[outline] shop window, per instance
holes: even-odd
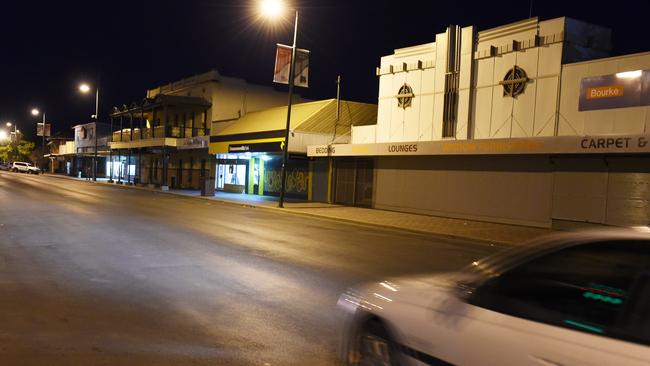
[[[567,248],[530,261],[490,281],[477,289],[474,297],[470,300],[473,304],[503,313],[588,333],[641,342],[648,343],[647,331],[636,329],[640,319],[645,319],[646,311],[638,306],[639,294],[647,289],[647,269],[650,262],[650,253],[647,249],[647,243],[629,242],[604,242]]]
[[[225,183],[235,185],[244,185],[246,178],[246,165],[228,165],[228,166],[225,172]]]

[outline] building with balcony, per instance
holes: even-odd
[[[68,152],[68,146],[71,146],[69,153],[70,155],[74,154],[74,140],[70,138],[59,136],[53,136],[47,139],[47,153],[45,156],[48,160],[48,171],[52,174],[66,174],[66,162],[65,157]]]
[[[112,133],[111,150],[107,169],[111,178],[119,183],[159,186],[163,189],[174,188],[200,188],[204,178],[215,178],[214,156],[208,153],[210,133],[227,127],[237,119],[249,113],[273,106],[287,104],[287,94],[268,87],[249,84],[245,80],[223,76],[214,70],[209,72],[148,90],[142,101],[114,108],[110,116]],[[297,100],[303,101],[298,95]]]

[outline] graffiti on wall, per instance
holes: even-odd
[[[286,193],[301,198],[306,198],[308,194],[309,181],[308,170],[308,161],[298,160],[289,160],[286,181]],[[274,159],[265,162],[264,183],[264,194],[279,194],[281,189],[281,159]]]
[[[308,176],[305,171],[294,169],[287,172],[286,185],[286,192],[299,193],[307,193],[308,185]],[[279,192],[281,189],[281,170],[266,171],[264,182],[265,190],[272,192]]]

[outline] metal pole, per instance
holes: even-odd
[[[337,85],[337,93],[336,97],[337,101],[336,118],[336,122],[338,122],[340,118],[340,86],[341,78],[339,74],[337,77],[336,83]]]
[[[296,9],[293,42],[289,76],[289,89],[287,113],[287,119],[286,123],[283,156],[281,171],[281,189],[278,207],[283,208],[286,185],[287,166],[288,155],[289,139],[291,115],[292,98],[294,83],[295,62],[296,54],[296,45],[298,26],[298,12]]]
[[[43,162],[45,161],[45,130],[46,116],[45,111],[42,116],[42,146],[43,152],[42,150],[43,155],[43,159],[40,165],[43,166]]]
[[[12,157],[11,161],[14,161],[16,158],[17,154],[18,138],[17,125],[18,124],[14,123],[14,135],[12,147]]]
[[[112,146],[109,146],[109,153],[110,157],[109,159],[111,163],[110,166],[109,179],[108,183],[113,183],[113,174],[114,166],[112,150]],[[110,140],[109,140],[112,144],[113,138],[113,121],[114,119],[111,115],[110,120]]]
[[[95,116],[95,146],[93,170],[93,181],[97,180],[98,155],[98,137],[99,127],[98,122],[99,124],[98,113],[99,88],[98,86],[96,89],[96,100],[95,107],[96,105]]]

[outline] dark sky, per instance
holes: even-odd
[[[256,1],[211,0],[39,1],[4,1],[0,7],[0,121],[15,121],[28,138],[33,138],[36,120],[28,112],[34,106],[44,109],[55,131],[71,135],[69,126],[86,121],[94,111],[94,97],[81,95],[76,89],[80,81],[101,81],[100,113],[106,118],[106,113],[112,106],[142,100],[146,89],[216,68],[224,75],[246,78],[249,82],[271,85],[275,42],[290,44],[292,32],[292,19],[287,19],[282,28],[258,21],[254,16]],[[402,1],[304,0],[294,2],[301,11],[298,46],[311,50],[310,89],[302,92],[307,97],[317,99],[335,97],[335,75],[342,74],[342,98],[376,103],[378,80],[373,73],[381,55],[391,54],[393,49],[433,41],[436,33],[443,32],[448,24],[475,25],[480,30],[528,18],[530,1]],[[650,50],[648,19],[650,2],[619,0],[606,7],[598,1],[566,1],[547,0],[534,2],[533,15],[546,19],[564,15],[613,28],[614,55]]]

